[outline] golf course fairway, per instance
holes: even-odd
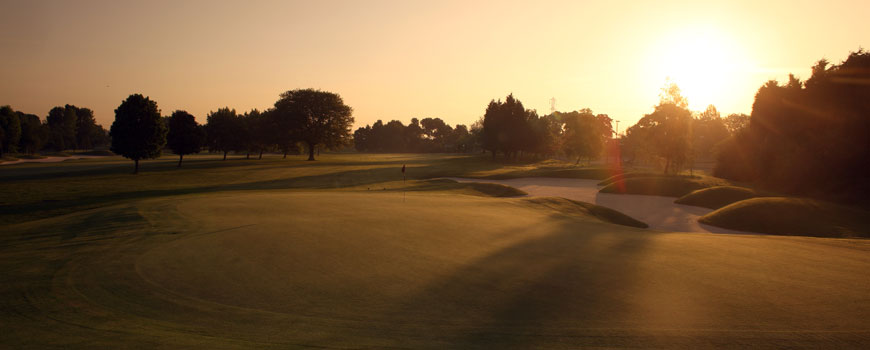
[[[333,348],[645,348],[862,348],[870,342],[870,241],[770,236],[658,232],[608,223],[589,216],[558,211],[522,198],[495,198],[446,193],[379,191],[302,191],[276,190],[219,192],[139,200],[10,226],[2,236],[0,346],[10,348],[204,348],[208,349]]]

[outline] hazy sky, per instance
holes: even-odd
[[[482,115],[488,102],[512,92],[528,107],[549,114],[551,97],[559,111],[568,111],[587,107],[621,121],[621,131],[651,110],[668,75],[681,86],[696,111],[713,102],[722,113],[749,112],[756,89],[768,79],[785,79],[790,71],[806,80],[810,66],[823,57],[837,63],[870,40],[870,1],[724,1],[720,3],[649,1],[273,1],[0,1],[0,103],[44,118],[53,105],[73,104],[95,110],[97,121],[108,128],[114,118],[114,110],[130,93],[141,93],[155,99],[165,116],[177,109],[188,110],[203,123],[208,112],[227,105],[240,111],[269,108],[284,90],[312,87],[339,93],[354,110],[357,126],[382,120],[439,117],[451,124],[469,124]]]

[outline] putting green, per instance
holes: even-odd
[[[699,347],[724,346],[836,348],[855,347],[870,340],[870,281],[865,278],[870,264],[870,243],[863,240],[838,240],[791,237],[659,233],[602,222],[590,216],[572,215],[520,198],[491,198],[449,194],[385,192],[307,192],[273,191],[198,195],[142,201],[16,226],[2,237],[2,332],[0,343],[15,348],[78,347],[173,348],[456,348]]]

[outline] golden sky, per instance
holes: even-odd
[[[52,106],[70,104],[94,109],[97,121],[108,128],[114,118],[114,110],[130,93],[141,93],[155,99],[165,116],[177,109],[189,110],[202,123],[207,113],[225,105],[240,111],[271,106],[283,90],[312,87],[339,93],[354,110],[357,126],[382,120],[439,117],[451,124],[469,124],[482,115],[488,102],[512,92],[528,107],[547,115],[553,97],[560,112],[588,107],[622,121],[621,130],[652,110],[667,76],[682,86],[693,110],[701,110],[711,102],[723,113],[749,113],[755,91],[768,79],[784,80],[791,71],[806,80],[810,66],[822,57],[838,63],[870,39],[870,1],[580,1],[89,1],[0,1],[0,104],[44,117]]]

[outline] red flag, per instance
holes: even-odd
[[[405,164],[403,164],[403,166],[401,170],[404,175],[405,172]]]

